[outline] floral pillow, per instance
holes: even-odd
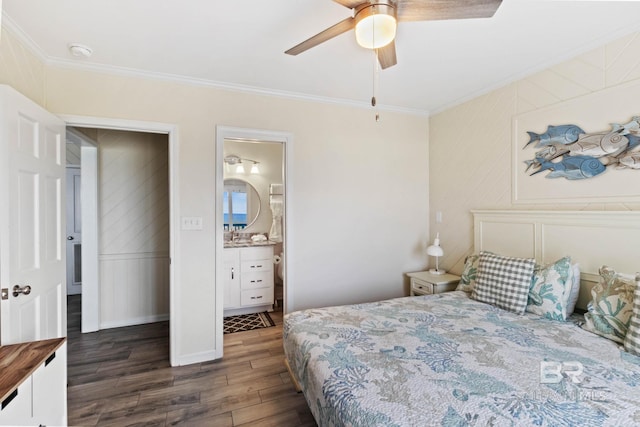
[[[573,270],[570,257],[564,257],[554,262],[543,266],[536,265],[529,290],[526,311],[532,313],[539,315],[552,320],[560,320],[564,321],[568,316],[568,304],[573,285]]]
[[[636,287],[634,293],[634,299],[631,318],[627,333],[625,337],[624,344],[625,350],[636,355],[640,356],[640,273],[636,273]]]
[[[464,268],[460,280],[456,289],[458,291],[463,291],[469,293],[473,291],[476,281],[478,266],[479,261],[480,257],[478,254],[469,255],[465,260]]]
[[[636,285],[634,276],[620,274],[608,266],[602,266],[599,271],[600,278],[598,283],[591,289],[592,299],[588,304],[583,328],[599,335],[617,342],[623,343],[631,320],[634,295]]]

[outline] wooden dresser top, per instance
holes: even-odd
[[[3,346],[0,347],[0,402],[5,399],[26,379],[59,348],[65,342],[66,337],[57,338]]]

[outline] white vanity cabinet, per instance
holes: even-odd
[[[268,246],[224,248],[224,316],[250,313],[271,310],[274,300],[273,246]]]
[[[225,248],[223,252],[223,266],[224,270],[223,275],[224,279],[223,286],[224,291],[223,306],[225,311],[231,308],[236,308],[240,306],[240,248]]]

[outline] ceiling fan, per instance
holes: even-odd
[[[397,22],[478,18],[488,18],[494,15],[503,0],[333,0],[352,10],[353,16],[343,20],[286,51],[290,55],[296,55],[318,45],[347,31],[355,29],[356,41],[363,47],[377,50],[378,60],[382,69],[390,67],[397,63],[395,43],[395,37]]]

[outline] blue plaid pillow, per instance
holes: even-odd
[[[526,309],[529,290],[535,265],[535,259],[529,259],[503,256],[487,252],[481,252],[479,261],[475,287],[472,294],[472,298],[522,315]]]

